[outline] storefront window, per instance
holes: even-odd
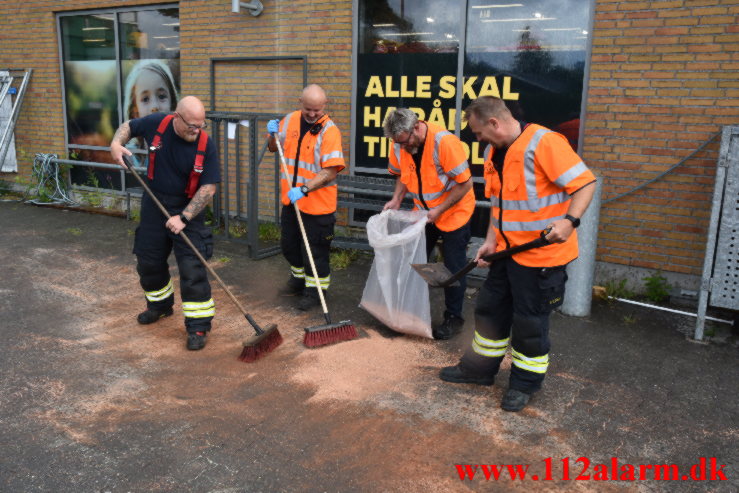
[[[477,97],[489,95],[503,98],[516,117],[527,122],[542,124],[565,135],[577,150],[582,95],[592,1],[572,0],[523,0],[515,2],[436,0],[424,2],[412,2],[408,0],[359,0],[359,6],[355,113],[354,117],[353,168],[354,172],[385,175],[390,142],[382,136],[382,123],[388,111],[401,106],[412,108],[422,119],[438,124],[459,135],[467,150],[478,199],[483,199],[481,178],[484,146],[477,142],[458,113]],[[487,214],[478,211],[475,218],[477,235],[484,235]],[[464,58],[459,64],[460,52]]]
[[[388,111],[398,107],[411,107],[422,119],[436,122],[448,128],[453,128],[455,109],[455,75],[457,71],[461,29],[460,19],[464,17],[464,3],[455,1],[437,0],[418,2],[402,0],[360,1],[357,83],[355,169],[380,172],[386,171],[389,141],[383,137],[382,124]]]
[[[577,145],[590,12],[590,3],[577,0],[528,0],[518,3],[494,3],[484,0],[475,0],[468,11],[467,36],[464,70],[466,88],[461,106],[465,107],[478,95],[494,95],[504,99],[516,117],[522,120],[540,124],[564,134],[576,150]],[[471,141],[471,134],[463,132],[463,139]]]
[[[175,108],[179,95],[179,19],[178,8],[166,8],[134,10],[128,8],[99,13],[60,15],[59,20],[62,46],[67,130],[69,157],[74,160],[110,163],[109,145],[116,128],[125,120],[145,116],[157,111],[169,112]],[[120,187],[119,174],[93,171],[79,167],[72,170],[73,183],[108,188]],[[130,145],[135,154],[136,164],[143,165],[146,158],[144,141],[132,141]]]

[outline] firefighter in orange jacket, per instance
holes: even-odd
[[[431,252],[438,239],[443,239],[442,250],[445,265],[452,273],[460,270],[467,262],[466,251],[470,236],[470,220],[475,208],[475,200],[470,172],[465,150],[457,137],[441,127],[418,119],[415,113],[405,108],[399,108],[388,115],[384,123],[384,135],[394,141],[393,150],[390,154],[388,172],[398,176],[393,197],[383,209],[398,209],[407,192],[413,197],[416,208],[428,210],[428,223],[425,230],[427,254]],[[463,327],[462,312],[466,282],[463,277],[458,286],[445,288],[445,303],[444,322],[433,327],[434,339],[449,339]]]
[[[480,266],[489,266],[490,270],[478,296],[475,312],[476,320],[474,340],[457,365],[441,369],[440,378],[448,382],[491,385],[509,345],[512,351],[512,364],[508,389],[500,406],[507,411],[519,411],[525,407],[533,393],[540,389],[549,363],[549,316],[552,310],[562,304],[567,276],[565,266],[578,256],[577,227],[592,198],[595,188],[595,177],[562,135],[535,124],[529,124],[514,119],[502,100],[491,97],[480,97],[465,110],[465,118],[477,139],[488,143],[485,153],[486,196],[491,200],[491,221],[485,242],[475,255]],[[550,245],[516,254],[507,259],[499,260],[490,265],[479,259],[484,255],[522,244],[537,238],[541,231],[549,227]]]
[[[281,195],[283,206],[281,217],[281,249],[291,268],[291,274],[284,292],[293,295],[303,293],[297,307],[303,311],[320,305],[317,286],[326,291],[330,285],[330,269],[329,260],[330,246],[334,235],[335,215],[337,204],[337,189],[336,176],[345,166],[339,129],[324,111],[328,100],[325,92],[319,85],[311,84],[304,89],[300,98],[301,109],[287,115],[281,120],[270,120],[266,127],[270,135],[268,145],[271,152],[277,151],[276,137],[280,139],[289,173],[288,177],[281,171]],[[314,277],[304,246],[294,207],[299,207],[317,272],[318,278]]]

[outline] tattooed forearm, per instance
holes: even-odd
[[[308,187],[312,190],[316,190],[326,185],[335,179],[338,173],[337,168],[335,167],[330,167],[328,168],[324,168],[319,171],[314,178],[309,181]]]
[[[117,142],[121,145],[125,145],[131,138],[131,132],[128,120],[119,127],[115,133],[113,138],[113,142]]]
[[[216,189],[216,184],[205,184],[199,188],[187,206],[183,211],[183,214],[189,219],[191,219],[199,214],[206,206],[210,201],[215,193]]]

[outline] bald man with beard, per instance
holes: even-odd
[[[150,150],[147,174],[148,185],[171,216],[168,220],[148,195],[142,197],[140,226],[136,230],[133,252],[137,258],[137,269],[148,307],[136,317],[140,325],[150,324],[173,314],[174,292],[167,260],[173,249],[180,274],[180,287],[187,339],[186,347],[191,351],[204,348],[215,310],[206,269],[179,234],[183,230],[205,259],[211,258],[213,251],[212,231],[205,224],[205,208],[212,198],[220,181],[220,166],[215,145],[206,132],[205,110],[201,101],[192,95],[181,99],[173,114],[157,113],[124,122],[117,130],[111,143],[111,157],[123,166],[122,155],[131,156],[131,151],[124,146],[133,137],[144,137]]]
[[[328,99],[324,90],[315,83],[304,88],[299,99],[300,109],[288,114],[281,120],[268,121],[267,128],[270,135],[268,144],[270,151],[275,152],[277,148],[276,138],[281,141],[288,169],[288,176],[281,170],[281,198],[283,205],[281,217],[281,246],[283,254],[290,265],[291,273],[282,294],[291,295],[301,295],[297,307],[304,311],[320,305],[317,289],[328,290],[331,281],[329,260],[330,246],[334,235],[335,215],[337,203],[337,189],[336,176],[345,166],[341,143],[341,134],[338,128],[325,112]],[[317,271],[317,277],[312,272],[297,221],[295,207],[299,208]]]

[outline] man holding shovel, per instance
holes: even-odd
[[[470,236],[470,220],[475,208],[475,200],[469,167],[464,148],[457,136],[434,124],[419,120],[416,114],[407,108],[399,108],[389,114],[384,123],[384,135],[394,141],[388,167],[390,173],[398,176],[393,198],[385,204],[384,209],[398,209],[406,193],[411,195],[417,208],[428,211],[428,223],[425,230],[427,255],[431,252],[438,240],[442,239],[442,252],[445,266],[452,272],[459,271],[467,262],[466,251]],[[435,339],[449,339],[463,327],[462,311],[466,284],[463,276],[458,285],[445,288],[445,306],[444,319],[441,324],[433,326],[432,333]]]
[[[172,217],[168,220],[146,193],[142,197],[140,226],[136,230],[133,253],[137,255],[137,269],[147,302],[147,309],[136,317],[140,324],[150,324],[173,314],[174,293],[167,260],[173,248],[179,269],[182,304],[188,336],[186,347],[192,351],[204,348],[215,310],[215,306],[205,267],[179,234],[183,229],[204,258],[211,258],[213,249],[212,231],[204,223],[204,209],[213,196],[220,179],[220,167],[215,144],[203,130],[206,126],[204,107],[200,100],[191,95],[180,100],[174,114],[154,113],[145,117],[126,121],[117,130],[111,143],[111,155],[115,161],[125,167],[122,156],[132,156],[125,144],[133,137],[143,137],[149,145],[148,186]]]
[[[325,112],[328,99],[324,90],[316,84],[310,84],[304,88],[299,101],[302,108],[287,115],[281,120],[268,121],[267,128],[270,135],[268,145],[271,152],[278,151],[276,138],[280,139],[289,174],[281,173],[281,195],[283,206],[281,217],[281,246],[283,254],[290,265],[291,274],[283,293],[303,295],[298,302],[298,308],[305,311],[320,306],[318,287],[325,293],[330,285],[330,247],[334,234],[335,216],[338,187],[336,181],[337,174],[345,167],[339,129]],[[313,275],[302,238],[295,209],[299,207],[309,246],[315,262],[317,277]]]
[[[478,296],[475,312],[476,321],[474,339],[458,365],[441,369],[440,378],[448,382],[492,385],[509,344],[513,350],[509,387],[500,406],[505,410],[515,412],[523,409],[533,393],[540,389],[549,363],[549,317],[552,310],[562,304],[567,276],[565,267],[578,256],[577,236],[575,231],[595,192],[595,177],[563,136],[541,126],[516,120],[500,98],[480,97],[465,110],[465,117],[471,130],[479,141],[486,143],[484,170],[486,196],[491,198],[491,220],[486,239],[475,256],[480,266],[489,266],[490,270]],[[525,251],[489,264],[480,259],[485,255],[518,246],[536,239],[545,228],[552,228],[545,238],[552,244]]]

